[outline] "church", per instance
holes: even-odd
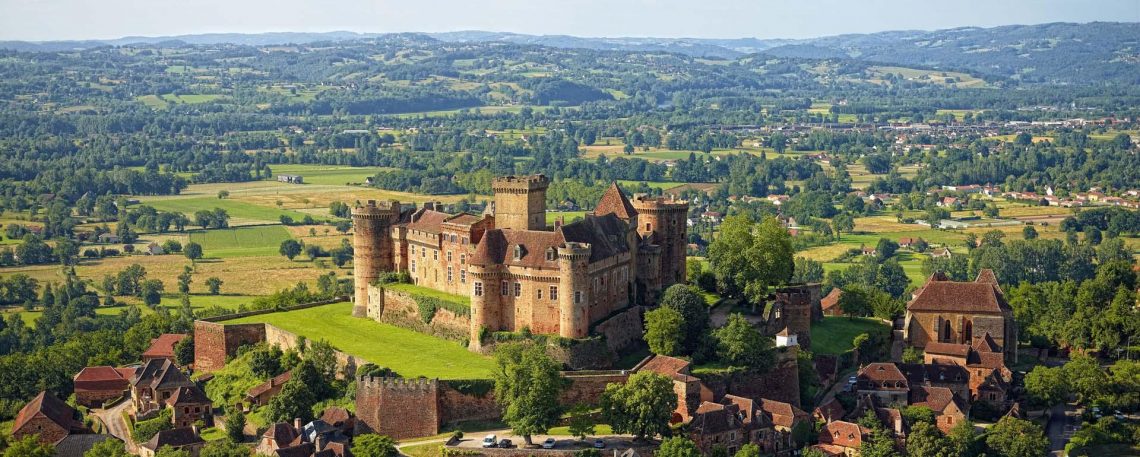
[[[630,200],[614,182],[604,193],[594,211],[581,220],[565,224],[559,221],[547,226],[546,191],[551,181],[544,175],[498,177],[492,181],[493,206],[482,215],[445,213],[440,204],[426,203],[420,208],[404,208],[398,201],[370,202],[353,210],[354,242],[355,315],[363,315],[369,303],[368,287],[387,271],[407,271],[416,285],[471,298],[471,343],[477,346],[484,332],[529,330],[534,333],[573,338],[585,338],[593,325],[630,306],[652,303],[667,286],[685,281],[688,202],[637,194]]]
[[[996,352],[1002,353],[1007,361],[1016,361],[1018,334],[1011,307],[1006,301],[993,270],[983,269],[972,283],[951,281],[941,272],[932,274],[925,284],[914,292],[912,300],[908,303],[904,323],[904,339],[907,344],[924,350],[933,343],[939,343],[939,347],[950,345],[964,349],[974,346],[977,340],[987,337]]]

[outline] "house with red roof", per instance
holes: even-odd
[[[811,447],[831,456],[842,456],[853,457],[858,456],[860,446],[865,438],[870,434],[870,430],[853,423],[844,421],[835,421],[823,425],[818,435],[818,444]]]
[[[102,407],[104,402],[121,397],[128,391],[131,378],[134,374],[134,368],[116,368],[108,366],[84,367],[73,379],[74,392],[77,404],[91,408]]]
[[[159,359],[165,359],[175,363],[175,357],[174,346],[189,336],[186,334],[163,334],[153,340],[148,348],[142,355],[142,360],[144,364],[152,360]]]
[[[940,273],[933,274],[926,283],[914,292],[912,299],[907,305],[903,331],[904,340],[909,346],[924,349],[933,343],[945,343],[963,345],[971,345],[975,338],[986,334],[997,353],[1003,354],[1006,360],[1016,361],[1016,346],[1018,331],[1010,306],[1005,299],[996,277],[990,269],[981,271],[974,282],[950,281]]]
[[[46,392],[41,392],[19,411],[12,426],[11,435],[14,439],[19,440],[27,436],[36,435],[41,443],[48,444],[55,444],[72,434],[81,434],[90,432],[83,424],[79,413],[63,401]]]

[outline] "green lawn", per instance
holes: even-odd
[[[273,225],[201,231],[190,232],[190,241],[202,244],[204,255],[208,258],[225,258],[255,256],[268,256],[277,255],[282,241],[290,239],[289,233],[283,226]]]
[[[312,165],[272,165],[271,169],[274,175],[284,174],[301,175],[306,184],[337,185],[345,185],[349,183],[364,183],[366,177],[371,177],[382,171],[390,171],[394,169],[386,167],[359,167]]]
[[[470,306],[470,297],[448,293],[425,287],[419,286],[414,284],[400,283],[384,284],[385,288],[423,296],[432,297],[436,298],[440,300],[458,303]]]
[[[257,297],[246,295],[220,295],[216,296],[192,294],[190,298],[192,309],[197,310],[215,306],[235,310],[242,304],[249,304]],[[19,314],[26,324],[30,325],[42,315],[43,311],[34,311],[28,312],[18,308],[10,308],[5,311],[0,311],[0,318],[9,313]],[[163,296],[159,305],[166,308],[172,313],[177,311],[181,306],[181,300],[179,295],[175,293],[168,293]],[[99,306],[94,311],[98,315],[116,316],[127,309],[130,305],[118,305],[111,307]],[[147,306],[138,305],[143,315],[153,313]],[[177,292],[177,284],[170,284],[166,286],[173,292]],[[205,281],[205,278],[195,277],[195,281]],[[118,301],[122,297],[117,297]]]
[[[811,330],[811,348],[813,353],[822,354],[839,355],[852,349],[852,342],[857,335],[879,328],[888,328],[886,324],[878,320],[869,318],[825,317],[821,322],[813,323]]]
[[[229,199],[219,199],[212,197],[199,197],[177,198],[164,197],[151,199],[143,198],[141,203],[162,211],[180,212],[193,219],[195,212],[202,210],[212,210],[217,207],[226,210],[231,218],[231,225],[238,225],[242,223],[280,223],[280,215],[287,215],[298,221],[305,217],[304,213],[265,206],[261,206]]]
[[[585,217],[586,211],[567,211],[563,212],[559,211],[546,211],[546,223],[551,226],[552,226],[559,217],[563,217],[565,223],[571,223],[578,219],[584,219]]]
[[[467,350],[458,344],[403,328],[351,316],[352,303],[346,302],[300,310],[262,315],[229,321],[224,323],[246,323],[265,322],[313,340],[324,339],[340,350],[379,365],[390,368],[405,377],[416,377],[421,376],[446,379],[460,379],[489,378],[494,366],[492,359]]]

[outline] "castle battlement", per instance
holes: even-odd
[[[438,388],[438,380],[430,378],[404,378],[388,376],[376,376],[364,375],[359,378],[359,387],[368,388],[378,388],[387,391],[429,391]]]
[[[396,200],[387,200],[378,202],[375,200],[368,200],[365,205],[352,208],[351,212],[353,217],[374,218],[388,217],[399,213],[401,206],[400,202]]]
[[[495,177],[492,181],[492,188],[494,192],[527,191],[541,190],[548,188],[550,181],[545,175],[541,174],[536,175]]]
[[[586,243],[572,242],[568,242],[558,248],[558,257],[573,260],[580,260],[590,257],[592,248],[590,244]]]

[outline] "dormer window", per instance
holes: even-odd
[[[554,261],[556,256],[556,252],[554,248],[548,248],[546,252],[546,260],[549,261]]]
[[[516,245],[514,251],[514,259],[517,260],[521,260],[521,259],[523,255],[523,249],[521,245]]]

